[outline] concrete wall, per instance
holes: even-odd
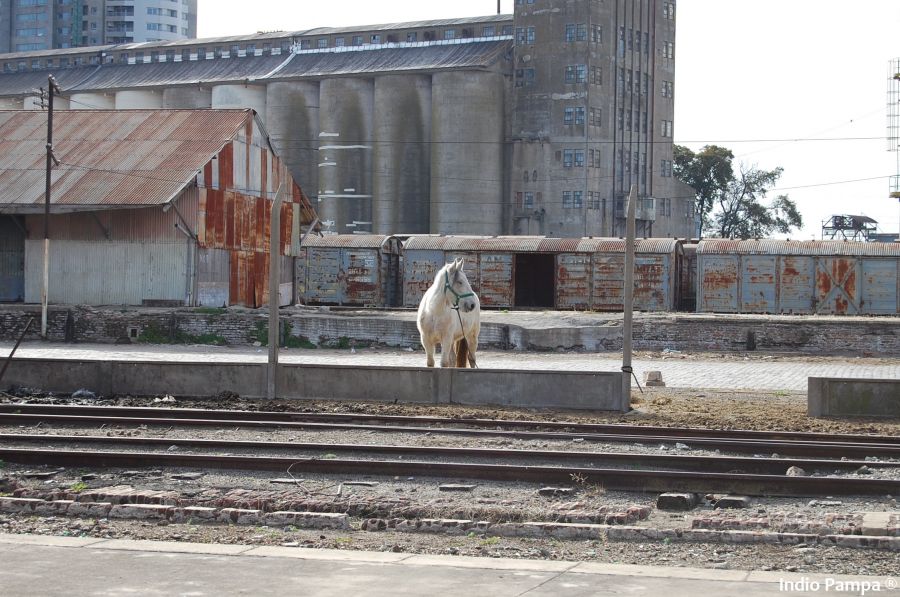
[[[448,369],[306,365],[280,365],[278,372],[278,398],[289,399],[356,400],[434,404],[495,405],[540,408],[622,411],[621,373]],[[4,384],[38,388],[46,391],[69,393],[85,388],[100,394],[211,396],[223,391],[235,392],[246,398],[260,398],[266,395],[266,365],[239,363],[190,363],[31,359],[15,359],[8,369]]]
[[[900,380],[886,380],[831,378],[812,378],[808,378],[808,415],[816,417],[825,416],[900,417]]]

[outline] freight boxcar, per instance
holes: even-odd
[[[310,236],[303,243],[296,260],[296,281],[298,302],[306,304],[374,307],[390,307],[399,305],[399,282],[401,242],[397,237],[378,235],[332,235],[322,237]]]
[[[735,240],[706,240],[699,243],[698,252],[697,310],[701,312],[736,313],[763,313],[896,315],[900,313],[898,265],[900,261],[900,243],[871,243],[831,241]]]
[[[442,264],[460,257],[465,258],[467,275],[483,306],[489,308],[529,307],[610,311],[621,311],[623,307],[625,241],[621,239],[599,238],[566,239],[522,236],[498,237],[442,236],[412,236],[405,242],[403,250],[403,306],[416,307]],[[680,276],[681,242],[674,239],[638,239],[636,243],[635,278],[635,309],[649,311],[672,311],[680,299]]]

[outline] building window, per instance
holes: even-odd
[[[585,120],[585,107],[566,107],[564,113],[564,124],[569,125],[575,124],[576,125],[583,125]]]
[[[406,42],[411,43],[417,42],[417,32],[408,32],[406,38]]]
[[[563,152],[563,164],[564,168],[569,168],[573,167],[574,163],[574,150],[570,149],[564,149]]]
[[[602,85],[602,68],[599,66],[591,66],[591,83],[594,85]]]
[[[516,44],[531,44],[535,43],[535,27],[517,27],[516,30]]]
[[[328,48],[328,39],[326,38],[321,38],[317,40],[317,48],[319,49],[323,49]]]
[[[456,30],[454,29],[448,29],[444,31],[444,39],[450,40],[456,38]]]
[[[535,85],[535,69],[531,68],[526,69],[516,69],[516,87],[530,87]]]
[[[674,93],[673,82],[669,81],[663,81],[661,89],[662,97],[667,98],[673,98]]]
[[[588,198],[587,209],[594,210],[599,210],[601,201],[600,200],[600,192],[588,192]]]
[[[619,108],[617,114],[617,121],[618,127],[617,127],[619,131],[623,131],[624,129],[624,110],[623,108]]]
[[[344,47],[346,41],[344,37],[338,37],[334,39],[334,46],[337,47]]]
[[[663,57],[667,59],[674,59],[674,43],[670,41],[665,41],[663,45]]]
[[[673,121],[663,120],[661,122],[661,136],[665,138],[671,138],[673,135]]]
[[[673,165],[672,167],[673,162],[670,160],[661,160],[660,165],[660,173],[661,177],[667,178],[672,176],[672,171]]]
[[[565,24],[565,42],[574,42],[576,39],[576,24]]]
[[[602,113],[601,108],[591,107],[589,115],[590,115],[590,126],[600,127],[602,124],[601,117],[602,119]]]
[[[572,191],[563,191],[563,198],[562,205],[563,209],[572,209],[573,207]]]
[[[675,16],[675,4],[671,2],[665,2],[663,5],[663,18],[667,20],[674,20]]]
[[[495,26],[484,26],[482,32],[482,37],[494,37],[496,34],[496,30]]]
[[[591,41],[594,43],[602,43],[602,26],[598,25],[592,25],[591,32]]]
[[[524,192],[524,203],[523,207],[526,209],[531,209],[534,205],[534,192]]]
[[[371,37],[371,43],[374,44],[380,44],[382,41],[382,36],[379,34],[372,34]]]
[[[579,150],[574,150],[574,166],[582,168],[585,166],[585,150],[581,149],[577,149]]]
[[[565,83],[568,84],[586,83],[587,68],[586,65],[581,65],[567,65],[565,73]]]
[[[352,39],[352,44],[350,45],[356,46],[360,46],[363,44],[362,37],[363,36],[353,36]]]
[[[501,31],[503,36],[511,36],[513,35],[513,31],[514,29],[512,25],[504,25]]]
[[[589,149],[589,156],[590,160],[589,164],[591,168],[601,168],[601,151],[598,149]]]

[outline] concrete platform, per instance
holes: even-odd
[[[666,595],[670,597],[692,597],[696,595],[739,595],[743,597],[766,596],[782,592],[793,595],[812,595],[827,592],[850,595],[869,594],[895,594],[896,578],[835,576],[735,570],[715,570],[571,562],[420,555],[397,553],[91,539],[0,534],[0,585],[5,595],[35,595],[68,597],[72,595],[216,596],[227,595],[297,595],[330,597],[399,595],[456,596],[467,595],[572,597],[606,595]],[[844,590],[835,589],[842,582]]]

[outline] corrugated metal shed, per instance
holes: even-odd
[[[844,241],[792,241],[766,239],[762,240],[727,240],[714,239],[701,241],[697,250],[698,254],[743,255],[751,254],[770,255],[802,255],[821,256],[825,255],[844,256],[900,256],[900,243],[871,243]]]
[[[388,307],[397,306],[398,280],[400,253],[400,242],[396,237],[379,235],[332,235],[323,237],[310,237],[303,243],[296,260],[297,299],[307,304],[326,304]]]
[[[54,121],[54,151],[61,164],[53,170],[52,204],[54,212],[162,205],[175,198],[183,188],[194,182],[198,173],[246,124],[253,114],[248,110],[160,111],[57,111]],[[7,213],[42,213],[45,194],[46,114],[38,111],[0,111],[0,204]]]
[[[306,238],[303,243],[304,247],[364,248],[381,249],[387,252],[398,254],[400,253],[399,239],[394,236],[363,234],[357,235],[327,235],[323,236],[311,235]]]

